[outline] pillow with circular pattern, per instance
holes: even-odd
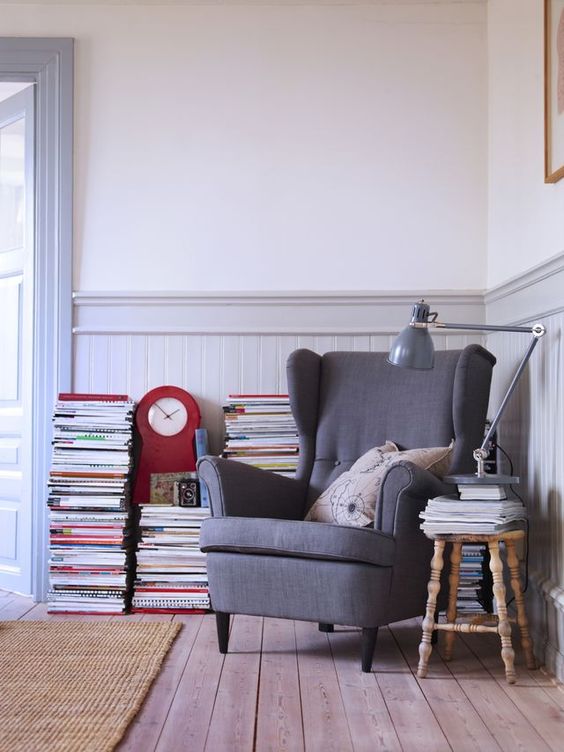
[[[448,447],[422,448],[399,451],[397,446],[391,442],[387,442],[384,446],[372,448],[358,459],[349,470],[341,474],[316,500],[306,515],[305,520],[362,527],[371,526],[374,522],[376,504],[383,478],[389,467],[403,460],[407,460],[429,471],[440,478],[447,473],[454,444],[453,440]]]

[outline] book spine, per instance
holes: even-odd
[[[187,613],[196,615],[207,613],[206,609],[198,608],[179,608],[168,607],[158,608],[136,607],[132,607],[131,613],[160,614],[170,614],[171,612],[178,613]]]
[[[196,455],[198,459],[208,454],[209,450],[207,429],[203,428],[199,428],[195,430]],[[201,507],[209,508],[209,493],[207,487],[204,482],[200,480],[199,483],[200,489],[200,503]]]
[[[61,401],[104,401],[109,402],[120,401],[129,401],[129,396],[120,394],[102,394],[80,393],[59,393],[58,398]]]
[[[229,394],[228,397],[230,399],[241,399],[264,400],[268,400],[273,398],[275,399],[286,400],[290,399],[288,394],[263,394]]]

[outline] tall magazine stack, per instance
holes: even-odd
[[[48,609],[49,613],[64,613],[121,614],[129,607],[134,539],[129,512],[129,483],[132,464],[132,426],[135,403],[125,395],[60,394],[54,412],[53,454],[48,484],[49,528],[50,543]]]
[[[229,395],[223,406],[226,429],[223,457],[245,463],[289,477],[294,477],[298,462],[299,442],[297,428],[290,407],[288,395],[243,394]]]
[[[209,509],[202,507],[183,507],[171,505],[145,504],[140,506],[140,539],[137,552],[137,569],[132,606],[134,612],[156,613],[165,612],[203,612],[210,608],[205,554],[200,551],[199,544],[200,527],[203,520],[209,516]]]

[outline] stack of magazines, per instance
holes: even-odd
[[[60,394],[55,408],[52,463],[49,478],[49,542],[50,546],[48,608],[49,613],[65,613],[122,614],[129,606],[133,547],[134,543],[129,512],[129,478],[132,465],[132,426],[135,403],[124,395]]]
[[[139,523],[140,539],[137,554],[137,568],[132,605],[134,612],[156,613],[165,612],[204,612],[210,608],[205,554],[200,551],[199,543],[200,527],[203,520],[209,516],[209,508],[187,507],[157,504],[139,505],[141,512]]]
[[[517,498],[507,498],[504,489],[500,487],[469,484],[461,487],[461,499],[457,494],[440,496],[429,500],[425,510],[419,514],[424,521],[420,528],[427,534],[437,534],[476,533],[491,534],[508,530],[519,526],[519,522],[527,518],[525,505]]]
[[[288,395],[242,394],[244,395],[229,395],[223,406],[226,428],[223,457],[235,460],[290,477],[295,475],[298,462],[299,440],[296,425],[290,407]]]
[[[457,595],[457,613],[461,614],[478,612],[483,611],[489,613],[493,612],[491,572],[488,565],[489,557],[484,544],[462,544],[458,591]]]

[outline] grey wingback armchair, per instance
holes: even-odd
[[[433,371],[409,371],[388,365],[385,353],[335,352],[321,356],[303,348],[292,353],[287,361],[288,389],[300,439],[300,457],[296,479],[290,479],[237,462],[209,456],[198,461],[198,473],[209,489],[212,517],[202,522],[201,548],[206,554],[211,601],[216,614],[220,652],[228,652],[229,614],[247,614],[315,621],[328,632],[334,624],[362,627],[362,670],[370,672],[378,626],[424,614],[432,544],[421,531],[419,515],[429,498],[453,490],[427,471],[405,460],[389,468],[383,480],[373,527],[365,528],[302,521],[313,500],[366,451],[390,439],[403,448],[446,446],[455,437],[451,473],[473,472],[472,450],[482,443],[494,357],[480,346],[472,345],[461,351],[437,352]]]

